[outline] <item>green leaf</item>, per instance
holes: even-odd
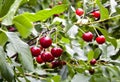
[[[0,17],[1,17],[5,16],[8,12],[11,6],[14,2],[16,0],[0,0]]]
[[[68,38],[62,37],[61,42],[68,43],[70,43],[70,40]]]
[[[105,37],[107,41],[112,43],[115,48],[117,47],[117,42],[115,38],[109,36],[108,32],[105,30],[99,27],[97,27],[98,31],[99,29],[100,31]]]
[[[109,80],[101,74],[96,74],[92,76],[89,82],[109,82]]]
[[[13,21],[13,22],[18,30],[22,37],[24,38],[28,37],[31,33],[33,28],[33,24],[28,20],[28,18],[23,15],[18,15],[20,16],[16,16]]]
[[[22,0],[15,0],[15,1],[11,6],[8,12],[3,18],[2,24],[7,25],[12,25],[13,24],[12,21],[17,10]],[[7,2],[6,1],[6,3],[7,3]]]
[[[71,65],[68,65],[68,69],[69,73],[68,71],[69,76],[73,78],[75,74],[75,71]]]
[[[52,15],[61,13],[65,11],[67,9],[68,5],[64,4],[56,6],[54,8],[50,9],[41,10],[36,13],[30,13],[26,12],[28,13],[23,13],[22,15],[28,18],[31,22],[40,21],[44,21],[51,17]],[[22,18],[21,17],[21,19],[22,19]]]
[[[76,74],[71,81],[72,82],[89,82],[90,77],[88,76],[83,75],[85,74]]]
[[[3,78],[4,78],[9,82],[14,82],[14,74],[13,69],[9,66],[11,65],[7,64],[5,57],[5,54],[2,47],[0,45],[0,71]]]
[[[96,2],[100,9],[100,13],[101,17],[100,15],[100,20],[103,20],[109,18],[109,13],[107,9],[102,5],[100,0],[96,0]]]
[[[59,75],[52,77],[53,81],[56,82],[61,82],[61,79]]]
[[[65,80],[67,78],[68,72],[68,67],[67,66],[63,66],[62,69],[61,69],[59,74],[60,74],[62,80]],[[56,82],[56,81],[55,80],[55,82]]]
[[[1,31],[0,32],[0,39],[1,37],[0,42],[0,46],[4,46],[7,41],[8,38],[7,37],[5,33]],[[3,37],[4,37],[4,38],[3,39]]]
[[[67,36],[68,34],[70,38],[75,38],[76,34],[78,33],[78,29],[79,27],[75,25],[73,25],[67,32]]]
[[[101,50],[98,48],[97,47],[94,51],[94,57],[95,59],[99,58],[100,54],[101,54]]]
[[[20,61],[25,69],[29,71],[33,71],[34,67],[33,65],[33,61],[32,57],[29,46],[19,38],[16,34],[17,33],[8,32],[6,33],[10,42],[13,46],[16,52],[18,52]]]
[[[92,50],[90,50],[87,55],[88,57],[88,62],[90,62],[94,57],[94,51]]]

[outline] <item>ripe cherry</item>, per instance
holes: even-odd
[[[45,62],[51,62],[55,59],[54,58],[50,52],[43,52],[41,55],[42,60]]]
[[[96,59],[92,59],[90,62],[91,65],[95,65],[96,63]]]
[[[36,58],[37,63],[41,64],[42,63],[44,62],[41,57],[41,55],[40,55],[37,57]]]
[[[52,39],[48,37],[41,37],[39,41],[41,46],[44,48],[49,48],[47,47],[51,46],[52,42]]]
[[[92,16],[96,18],[100,18],[100,12],[98,11],[94,11],[93,13],[92,11]]]
[[[55,57],[60,57],[62,54],[63,50],[60,48],[54,47],[56,48],[52,48],[51,50],[51,54]]]
[[[102,35],[98,36],[96,39],[96,41],[98,44],[102,44],[106,42],[104,41],[106,41],[104,36]]]
[[[93,35],[91,32],[87,32],[83,34],[82,37],[84,41],[88,42],[92,41]]]
[[[75,13],[76,11],[76,15],[80,16],[84,14],[84,13],[83,9],[79,8],[77,9],[76,9]]]
[[[33,46],[29,49],[31,50],[32,56],[37,57],[39,54],[40,56],[41,50],[39,47]]]

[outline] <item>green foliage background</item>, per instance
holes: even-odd
[[[120,56],[119,58],[120,52],[120,1],[118,0],[63,0],[61,5],[58,4],[59,0],[0,0],[0,77],[0,81],[2,82],[6,81],[11,82],[25,82],[23,81],[30,82],[86,82],[120,82]],[[57,68],[53,69],[48,66],[44,64],[38,64],[32,56],[30,51],[30,47],[35,45],[38,37],[42,34],[46,34],[46,31],[53,40],[52,47],[56,45],[60,46],[64,51],[60,59],[65,61],[66,65],[62,66],[61,68]],[[92,42],[86,42],[81,38],[83,33],[83,32],[91,31],[94,34],[94,38]],[[96,43],[95,39],[97,36],[96,30],[100,35],[104,35],[106,39],[106,43],[100,45]],[[101,15],[100,19],[94,19],[90,14],[95,10],[99,10]],[[85,11],[84,16],[80,17],[75,14],[75,9],[81,8]],[[95,66],[91,66],[89,63],[92,58],[97,59],[97,63]],[[13,27],[17,30],[14,32],[9,32],[8,27]],[[94,69],[95,72],[92,76],[89,72],[90,69]],[[55,14],[59,15],[59,17],[54,17]],[[48,65],[51,63],[47,63]]]

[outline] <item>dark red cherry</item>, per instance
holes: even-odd
[[[41,55],[40,55],[37,57],[36,58],[37,63],[41,64],[42,63],[44,62],[41,57]]]
[[[93,34],[91,32],[87,32],[82,35],[82,39],[87,42],[91,42],[93,38]]]
[[[63,50],[60,48],[54,47],[56,48],[52,48],[51,50],[51,54],[55,57],[60,57],[62,54]]]
[[[41,37],[39,41],[41,46],[44,48],[49,48],[47,47],[51,46],[52,42],[52,39],[48,37]]]
[[[95,70],[93,69],[89,69],[89,72],[92,76],[95,72]]]
[[[91,65],[95,65],[96,63],[96,59],[92,59],[90,62]]]
[[[41,50],[39,47],[33,46],[29,49],[31,50],[32,56],[37,57],[39,54],[40,56]]]
[[[96,41],[98,44],[102,44],[106,42],[104,41],[106,41],[104,36],[102,35],[98,36],[96,39]]]
[[[45,62],[51,62],[55,59],[54,58],[50,52],[43,52],[41,55],[42,60]]]

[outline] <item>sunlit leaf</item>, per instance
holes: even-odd
[[[100,19],[103,20],[109,18],[109,13],[107,9],[108,8],[106,8],[102,5],[100,0],[96,0],[96,2],[100,9]]]
[[[2,24],[7,25],[12,25],[13,24],[12,21],[17,10],[22,0],[15,0],[13,4],[11,6],[8,12],[3,18]],[[8,3],[7,1],[6,3]]]

